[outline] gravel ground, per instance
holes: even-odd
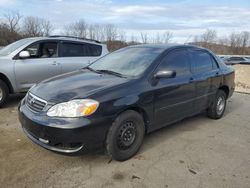
[[[162,129],[146,136],[143,146],[138,154],[130,160],[123,162],[111,161],[109,157],[103,154],[91,154],[75,157],[64,156],[51,152],[39,147],[31,142],[24,134],[17,119],[17,105],[22,96],[12,97],[8,105],[4,109],[0,109],[0,183],[1,187],[81,187],[140,187],[161,188],[172,187],[215,187],[250,188],[250,118],[249,114],[250,106],[250,95],[236,94],[229,100],[228,105],[224,118],[216,121],[209,119],[203,114],[196,116]]]
[[[235,65],[233,66],[235,70],[236,75],[235,73],[236,92],[237,91],[246,93],[250,93],[250,65]]]

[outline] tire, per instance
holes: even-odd
[[[6,101],[9,95],[9,90],[7,85],[1,80],[0,81],[0,107],[2,107]]]
[[[222,90],[218,90],[218,91],[214,99],[214,100],[211,105],[208,109],[207,112],[207,116],[212,119],[220,119],[223,115],[225,111],[226,107],[227,100],[227,96],[225,92]]]
[[[136,154],[140,148],[142,144],[145,132],[145,127],[144,122],[142,116],[138,113],[134,111],[130,110],[128,110],[118,116],[111,126],[107,135],[106,142],[106,148],[107,152],[112,158],[113,159],[119,161],[124,161],[130,158]]]

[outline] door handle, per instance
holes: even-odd
[[[51,64],[55,66],[56,65],[58,65],[56,61],[55,61]]]

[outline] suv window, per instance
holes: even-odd
[[[57,48],[57,43],[55,42],[49,42],[45,43],[40,43],[40,51],[41,49],[40,53],[41,51],[40,57],[43,58],[58,57]]]
[[[85,45],[88,47],[90,55],[89,53],[89,56],[100,56],[102,53],[102,46],[98,45],[90,44]]]
[[[87,44],[73,43],[65,42],[63,43],[62,44],[62,56],[65,57],[83,57],[96,56],[100,56],[102,52],[102,46],[98,45],[91,44]]]
[[[36,43],[29,46],[24,49],[24,51],[28,51],[30,54],[30,58],[43,58],[58,57],[57,47],[57,43],[55,42],[42,42],[40,43]]]
[[[213,69],[213,65],[211,57],[207,52],[200,50],[193,50],[191,51],[192,63],[193,63],[192,67],[192,71],[196,72],[197,73],[205,72],[207,71],[211,71]]]
[[[182,49],[183,50],[176,50],[171,52],[164,57],[159,67],[158,66],[158,70],[172,70],[176,71],[176,75],[178,76],[181,75],[185,75],[190,73],[190,67],[189,58],[188,54],[186,50]]]
[[[30,58],[38,58],[39,56],[39,45],[40,47],[39,43],[38,43],[31,45],[24,49],[24,51],[28,51],[30,54]]]

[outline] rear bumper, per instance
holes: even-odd
[[[19,107],[19,119],[22,125],[22,127],[26,135],[35,143],[42,147],[52,151],[67,154],[75,154],[88,152],[103,148],[108,130],[112,123],[112,118],[96,118],[92,120],[85,118],[51,118],[47,116],[37,115],[30,111],[26,106],[26,105],[21,103]]]

